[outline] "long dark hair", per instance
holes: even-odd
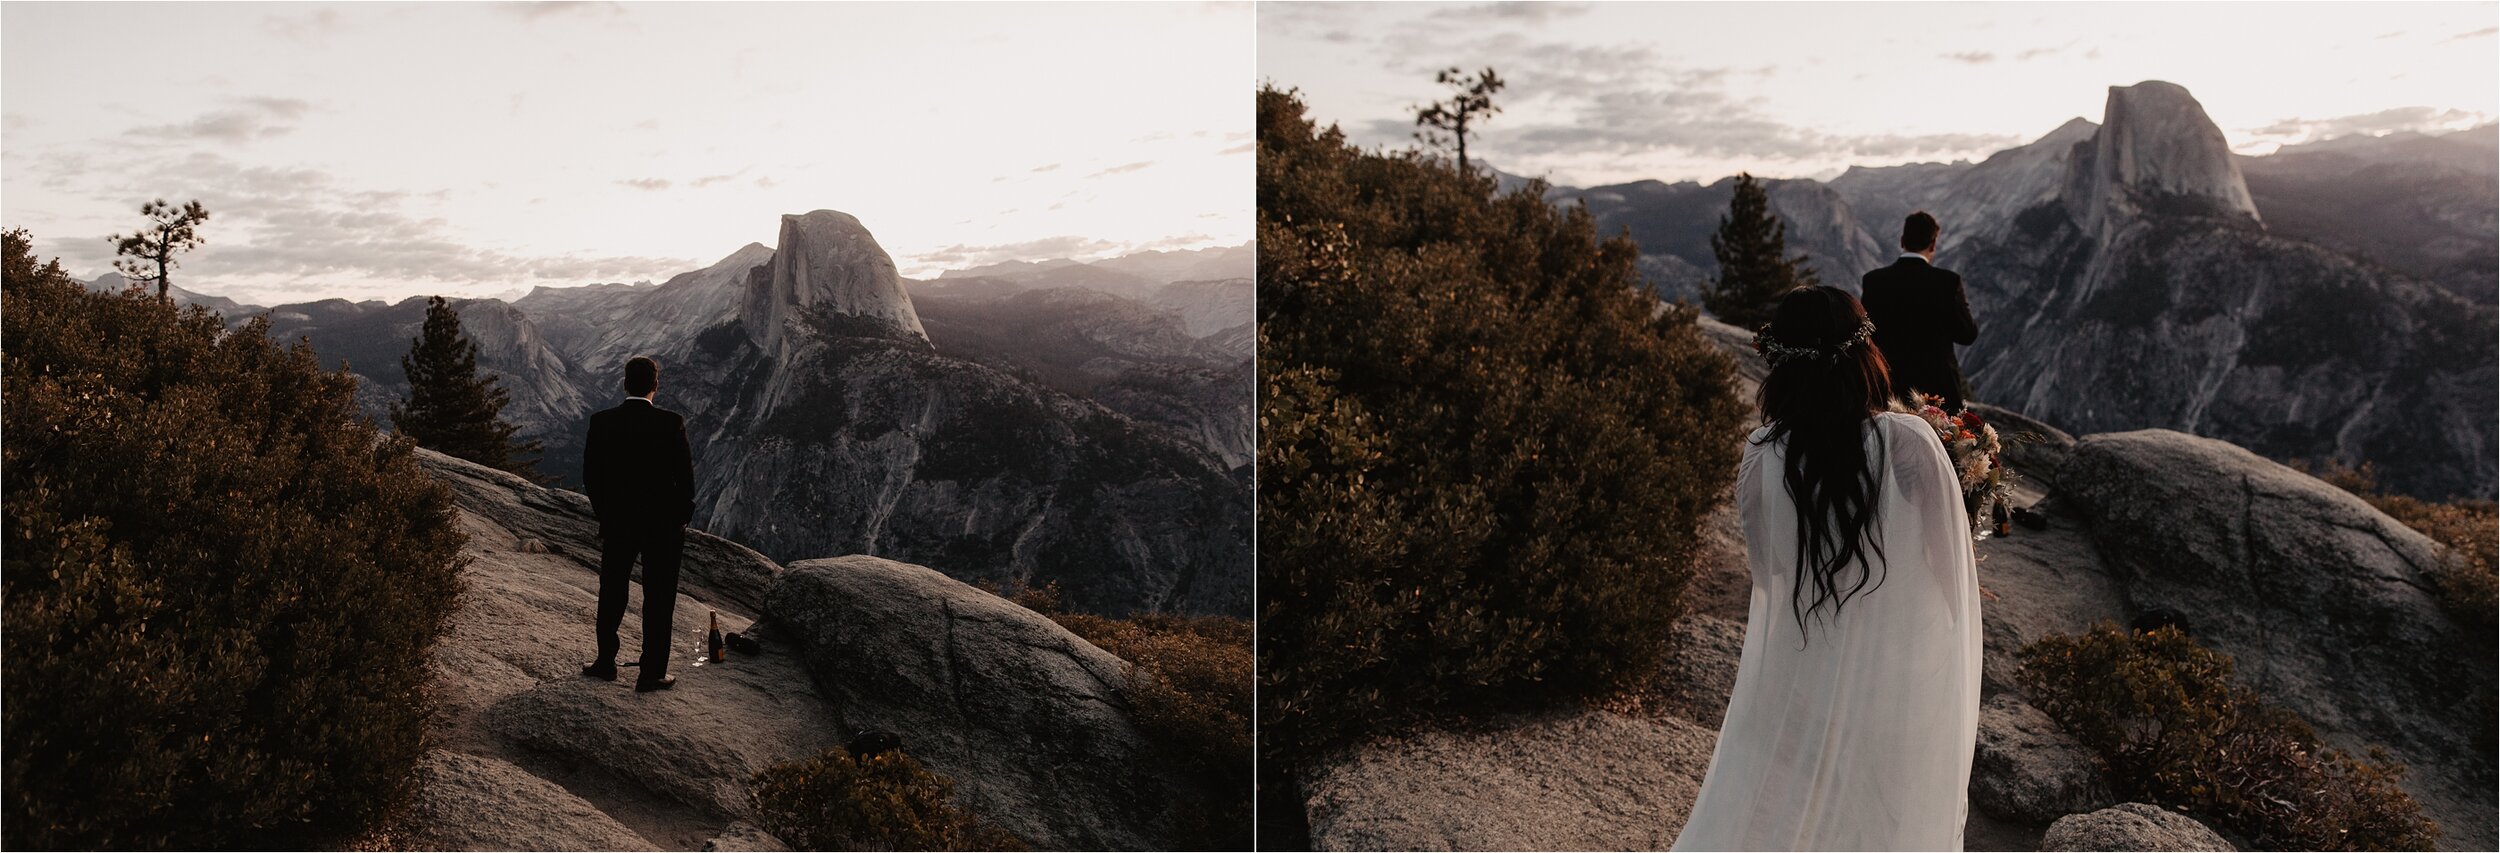
[[[1883,582],[1869,567],[1883,557],[1883,546],[1874,522],[1881,489],[1880,462],[1869,464],[1862,426],[1876,413],[1886,410],[1892,393],[1887,362],[1862,328],[1868,320],[1856,297],[1832,286],[1798,287],[1784,295],[1759,340],[1773,367],[1759,388],[1759,408],[1769,429],[1760,443],[1787,439],[1784,480],[1795,507],[1803,540],[1798,553],[1797,583],[1792,589],[1792,612],[1804,631],[1808,616],[1828,602],[1835,617],[1849,598]],[[1842,574],[1854,563],[1858,566],[1855,578],[1843,586]]]

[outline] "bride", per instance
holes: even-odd
[[[1753,588],[1740,667],[1711,764],[1674,850],[1961,850],[1981,686],[1981,618],[1972,542],[1955,472],[1932,428],[1914,415],[1888,411],[1888,371],[1858,299],[1834,287],[1792,290],[1755,341],[1772,368],[1759,393],[1765,425],[1753,432],[1743,452],[1736,486]]]

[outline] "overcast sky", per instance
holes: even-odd
[[[1358,144],[1411,144],[1413,106],[1443,95],[1431,78],[1438,67],[1495,67],[1510,84],[1470,153],[1503,170],[1584,186],[1648,178],[1710,181],[1742,170],[1777,177],[1829,177],[1849,166],[1971,159],[2037,138],[2074,116],[2100,121],[2108,87],[2160,78],[2189,88],[2239,151],[2264,154],[2285,143],[2356,132],[2460,129],[2494,119],[2500,55],[2494,41],[2500,3],[1959,4],[1832,3],[1412,4],[1291,4],[1260,7],[1259,74],[1280,86],[1300,88],[1316,119],[1338,123]]]
[[[1006,259],[1091,258],[1137,250],[1237,245],[1250,239],[1253,10],[1246,4],[48,4],[8,2],[0,19],[0,220],[34,232],[38,252],[87,277],[110,269],[109,233],[133,229],[145,199],[202,200],[211,211],[206,245],[174,272],[176,285],[262,304],[320,298],[514,293],[532,286],[655,279],[709,264],[750,242],[774,243],[779,215],[829,207],[857,215],[909,276]]]

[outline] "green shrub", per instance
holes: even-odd
[[[206,848],[263,844],[293,846],[351,831],[382,813],[421,751],[427,656],[457,595],[459,535],[449,491],[421,473],[404,441],[386,440],[358,416],[351,376],[324,372],[308,348],[274,346],[259,322],[227,334],[217,316],[141,298],[88,293],[53,264],[37,266],[24,231],[8,231],[0,299],[0,387],[8,437],[0,450],[5,578],[5,846],[24,848]]]
[[[1025,847],[1015,836],[987,825],[952,803],[953,780],[931,771],[898,750],[856,760],[840,747],[811,759],[775,765],[755,776],[753,793],[759,824],[799,850],[1016,850]]]
[[[2439,830],[2397,784],[2406,770],[2374,746],[2367,761],[2321,746],[2308,724],[2234,681],[2232,658],[2203,648],[2174,628],[2132,633],[2105,622],[2081,637],[2051,635],[2022,648],[2018,680],[2039,706],[2095,754],[2120,798],[2182,808],[2208,822],[2246,836],[2261,849],[2338,850],[2422,850],[2434,848]]]
[[[1178,843],[1184,849],[1228,850],[1249,849],[1252,841],[1252,734],[1250,720],[1254,681],[1251,624],[1237,617],[1151,614],[1122,619],[1062,610],[1056,585],[1035,588],[1016,585],[1001,593],[1021,606],[1050,617],[1073,634],[1131,663],[1129,699],[1134,723],[1157,745],[1156,763],[1181,769],[1203,789],[1204,807],[1181,810]]]
[[[1270,757],[1288,761],[1416,715],[1546,703],[1619,689],[1660,666],[1691,567],[1698,525],[1732,479],[1744,425],[1730,363],[1700,336],[1690,309],[1662,308],[1643,287],[1628,238],[1601,239],[1584,207],[1560,212],[1539,199],[1539,187],[1498,195],[1490,178],[1463,174],[1414,153],[1369,153],[1350,148],[1336,129],[1316,129],[1295,94],[1269,89],[1258,93],[1259,377],[1260,734]]]

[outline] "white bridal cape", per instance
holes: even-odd
[[[1981,615],[1970,527],[1954,471],[1933,429],[1914,415],[1882,412],[1870,420],[1868,461],[1882,467],[1876,525],[1884,555],[1866,554],[1879,581],[1852,598],[1835,618],[1828,604],[1808,617],[1812,635],[1803,635],[1789,603],[1802,539],[1784,477],[1785,442],[1756,444],[1769,427],[1753,432],[1744,451],[1736,486],[1752,580],[1751,602],[1738,674],[1708,773],[1673,850],[1961,850],[1981,688]],[[1845,569],[1839,579],[1844,590],[1856,573]]]

